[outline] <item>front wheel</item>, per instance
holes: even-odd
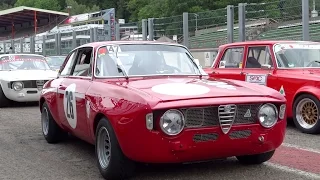
[[[68,133],[61,129],[55,121],[52,116],[47,104],[45,102],[42,107],[41,119],[42,131],[43,134],[47,142],[51,144],[52,143],[58,143],[58,142],[67,138],[68,134]]]
[[[304,94],[300,96],[294,101],[293,110],[293,120],[295,125],[301,132],[311,134],[319,134],[320,132],[320,123],[319,119],[320,115],[320,103],[318,99],[312,95],[308,94]]]
[[[275,150],[268,152],[254,155],[238,156],[236,157],[241,164],[245,164],[249,165],[254,164],[261,164],[271,159],[275,151]]]
[[[123,179],[131,177],[133,175],[135,168],[135,163],[126,157],[123,153],[121,149],[117,139],[114,131],[110,123],[106,118],[102,118],[98,124],[96,131],[96,143],[95,145],[96,155],[98,162],[98,166],[101,174],[105,179],[110,180]]]

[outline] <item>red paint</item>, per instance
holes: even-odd
[[[241,139],[233,140],[229,138],[229,135],[224,135],[219,126],[215,126],[208,128],[202,128],[186,129],[179,135],[170,137],[164,134],[158,127],[160,117],[162,111],[172,108],[182,108],[219,105],[233,103],[260,103],[267,102],[274,103],[278,105],[286,103],[285,98],[270,88],[257,86],[257,85],[244,82],[238,82],[231,80],[222,80],[211,78],[200,80],[199,76],[170,76],[130,77],[128,81],[124,77],[114,78],[96,78],[95,76],[85,77],[62,76],[46,83],[40,101],[40,106],[46,101],[54,118],[59,126],[80,138],[92,144],[95,142],[94,120],[99,113],[107,117],[113,127],[122,150],[126,156],[133,160],[144,162],[156,163],[163,162],[182,162],[204,160],[241,155],[255,154],[273,150],[279,147],[283,141],[286,128],[286,120],[280,120],[273,128],[269,129],[263,128],[258,122],[253,124],[234,125],[230,132],[237,130],[251,130],[252,134],[250,137]],[[200,84],[208,88],[209,92],[201,95],[193,96],[173,96],[158,94],[150,90],[153,86],[170,82],[178,82],[186,84]],[[76,92],[84,98],[76,98],[77,115],[78,117],[77,126],[74,130],[68,123],[65,116],[63,103],[64,93],[59,93],[67,88],[73,82],[77,87]],[[209,142],[197,143],[193,141],[193,136],[199,133],[216,133],[220,136],[218,140]],[[122,43],[127,44],[142,43],[146,44],[155,43],[150,41],[142,42],[113,42],[100,42],[87,44],[80,47],[93,47],[95,53],[99,46],[109,43],[118,44]],[[145,120],[146,114],[155,111],[159,112],[158,114],[154,113],[154,123],[156,127],[151,131],[147,130]],[[232,90],[220,88],[208,83],[214,81],[224,82],[234,86],[238,90]],[[89,116],[86,112],[86,101],[90,101]],[[260,135],[264,136],[265,142],[261,143],[257,140]],[[71,56],[69,55],[66,59],[63,67]],[[95,72],[95,66],[92,66],[92,72]]]
[[[204,68],[204,71],[209,74],[210,77],[232,79],[236,80],[245,81],[246,75],[247,73],[254,74],[268,74],[267,81],[267,86],[279,92],[282,84],[285,90],[285,97],[287,100],[287,117],[292,118],[293,116],[292,111],[294,100],[300,93],[307,93],[311,94],[320,99],[320,91],[319,87],[320,85],[318,75],[319,77],[320,72],[318,68],[304,68],[284,69],[280,69],[277,67],[276,60],[273,49],[273,46],[278,43],[287,42],[297,43],[294,41],[249,41],[245,42],[239,42],[227,44],[223,45],[219,47],[219,52],[212,67],[213,68]],[[271,55],[272,63],[274,68],[270,70],[258,68],[244,68],[247,61],[247,56],[249,53],[249,47],[258,47],[260,46],[264,46],[268,47]],[[240,47],[244,49],[242,59],[242,68],[219,68],[220,61],[222,60],[227,49],[232,48],[237,48]]]
[[[320,154],[318,153],[313,152],[290,147],[280,146],[276,151],[273,157],[270,161],[270,162],[296,169],[312,173],[320,174]]]

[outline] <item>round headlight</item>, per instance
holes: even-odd
[[[163,132],[167,134],[168,135],[177,135],[182,132],[183,128],[184,130],[185,121],[184,116],[181,111],[174,109],[170,109],[164,113],[160,119],[160,126]]]
[[[14,89],[16,91],[21,91],[23,88],[23,83],[21,82],[14,82],[12,85],[12,89]]]
[[[259,111],[258,114],[259,121],[262,126],[266,128],[270,128],[274,126],[277,122],[278,116],[278,112],[276,106],[272,104],[268,103],[262,106]]]

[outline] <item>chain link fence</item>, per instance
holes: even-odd
[[[156,40],[163,37],[168,38],[179,43],[182,43],[183,41],[183,17],[182,15],[178,15],[178,16],[167,17],[161,18],[156,18],[153,20],[154,38]]]
[[[223,9],[218,9],[213,11],[209,11],[196,13],[189,13],[188,17],[189,21],[188,23],[189,27],[189,44],[191,48],[200,48],[215,47],[227,42],[227,8],[221,8]]]
[[[246,34],[248,40],[256,40],[254,39],[263,40],[302,40],[302,27],[301,23],[302,19],[302,0],[280,0],[278,1],[269,2],[263,3],[252,3],[246,5],[246,23],[247,27]]]

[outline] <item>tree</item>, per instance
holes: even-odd
[[[81,4],[79,4],[74,0],[66,0],[66,4],[67,6],[71,6],[70,13],[70,15],[76,15],[86,13],[97,11],[101,10],[100,9],[97,5],[90,6]]]
[[[51,10],[60,11],[61,9],[61,8],[57,0],[17,0],[16,4],[15,2],[15,7],[22,6],[32,7],[44,9]]]

